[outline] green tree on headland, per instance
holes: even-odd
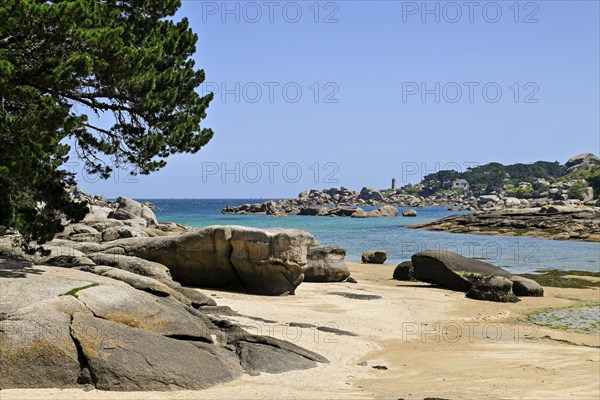
[[[434,173],[426,175],[422,181],[424,188],[420,195],[430,195],[440,190],[445,190],[450,188],[454,179],[464,179],[468,181],[470,185],[470,189],[477,194],[484,194],[501,190],[506,183],[533,182],[538,179],[555,179],[563,175],[566,171],[566,167],[557,162],[538,161],[532,164],[520,164],[504,165],[500,163],[494,162],[475,167],[469,168],[464,172],[459,172],[452,170],[444,170]]]
[[[74,182],[74,175],[60,169],[72,149],[65,142],[75,143],[76,154],[84,160],[86,172],[108,178],[114,167],[127,167],[135,173],[148,174],[163,167],[169,155],[184,152],[196,153],[211,139],[213,132],[200,126],[213,95],[200,96],[195,90],[204,80],[204,71],[195,69],[191,57],[196,49],[197,35],[190,30],[187,19],[176,22],[169,19],[181,5],[180,0],[0,0],[0,216],[0,230],[15,228],[33,239],[47,240],[61,229],[60,216],[75,220],[85,215],[85,205],[72,203],[65,188]],[[104,161],[109,157],[114,161],[112,165]]]

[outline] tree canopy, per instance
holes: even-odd
[[[557,162],[538,161],[531,164],[516,163],[518,164],[505,165],[495,162],[467,169],[464,173],[452,170],[443,170],[424,176],[422,182],[424,188],[421,194],[426,195],[432,194],[439,190],[451,189],[452,183],[455,179],[464,179],[469,182],[471,190],[478,194],[484,194],[494,191],[501,190],[506,182],[518,183],[519,182],[527,182],[531,183],[540,178],[547,179],[555,179],[563,175],[566,171],[566,167]]]
[[[165,158],[175,153],[199,151],[213,136],[212,130],[200,127],[213,94],[201,96],[195,90],[205,79],[204,71],[196,69],[192,56],[196,50],[197,35],[190,29],[187,19],[175,22],[172,17],[181,5],[180,0],[0,0],[0,214],[0,231],[10,227],[38,240],[50,239],[61,227],[59,217],[76,220],[85,216],[84,204],[72,203],[66,188],[74,183],[74,175],[60,168],[67,160],[72,149],[83,159],[86,172],[108,178],[115,167],[129,168],[133,173],[148,174],[165,166]],[[66,142],[75,143],[74,150]]]

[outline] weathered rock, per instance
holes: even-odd
[[[202,293],[196,289],[187,287],[180,286],[173,290],[176,290],[190,300],[192,306],[196,308],[200,307],[209,306],[216,306],[217,304],[215,300]]]
[[[136,218],[143,218],[149,226],[152,225],[154,226],[158,224],[156,217],[152,210],[147,206],[136,201],[125,197],[121,197],[117,199],[118,209],[110,214],[108,218],[112,218],[122,220],[128,220]]]
[[[87,225],[95,229],[100,232],[103,232],[111,228],[123,227],[124,222],[120,220],[112,219],[104,218],[106,219],[90,219],[82,221]]]
[[[117,322],[126,325],[140,328],[166,336],[181,337],[209,342],[213,342],[207,328],[202,321],[194,317],[182,307],[181,303],[154,296],[148,293],[128,287],[121,287],[105,285],[100,285],[77,292],[78,297],[93,313],[97,317]]]
[[[571,158],[566,162],[567,172],[571,174],[581,170],[589,170],[600,166],[600,160],[597,156],[592,153],[583,153],[578,155]]]
[[[503,201],[504,207],[509,208],[520,208],[521,206],[521,201],[517,198],[511,197],[507,197],[503,199]]]
[[[544,291],[541,285],[535,281],[531,279],[515,275],[510,278],[512,282],[512,289],[515,295],[520,296],[527,296],[540,297],[544,295]]]
[[[385,263],[385,262],[387,258],[387,252],[386,252],[382,250],[369,250],[362,253],[361,261],[364,263],[381,264]]]
[[[467,214],[449,216],[436,221],[411,225],[406,228],[420,228],[437,231],[447,231],[455,233],[492,234],[504,235],[508,234],[540,237],[560,240],[573,239],[589,241],[600,241],[600,209],[596,207],[590,207],[579,205],[567,205],[567,202],[561,201],[560,204],[544,205],[540,207],[497,210]],[[547,202],[535,202],[539,205]]]
[[[64,248],[59,255],[72,255],[70,256],[80,255],[80,253],[86,254],[100,251],[100,243],[92,242],[76,242],[68,240],[62,239],[54,239],[42,246],[51,246],[55,247]],[[79,253],[75,253],[71,250],[77,250]]]
[[[393,279],[403,281],[414,281],[414,270],[411,261],[406,261],[397,265],[393,273]]]
[[[345,262],[346,251],[344,248],[335,246],[325,247],[309,248],[307,255],[307,265],[304,271],[304,281],[309,282],[340,282],[345,280],[351,274]]]
[[[95,264],[90,258],[81,256],[66,256],[58,256],[47,259],[44,264],[63,267],[71,267],[95,265]]]
[[[439,285],[445,288],[453,290],[467,292],[472,286],[476,279],[485,276],[499,276],[507,278],[512,278],[511,273],[491,264],[476,260],[466,258],[458,254],[446,251],[432,250],[427,250],[413,255],[411,259],[414,270],[414,278],[421,281]]]
[[[81,223],[68,224],[70,225],[65,226],[63,232],[57,234],[55,238],[62,239],[67,239],[72,241],[83,242],[100,242],[102,239],[102,235],[94,228],[85,224]]]
[[[243,343],[255,343],[269,346],[283,350],[289,353],[293,353],[307,359],[321,363],[328,363],[327,358],[289,342],[281,340],[268,336],[255,335],[247,332],[239,327],[225,320],[219,320],[217,323],[220,330],[226,334],[226,340],[228,344],[238,346]]]
[[[73,248],[64,246],[56,246],[52,243],[47,243],[38,247],[36,252],[33,254],[22,254],[23,258],[36,263],[46,263],[50,260],[58,261],[61,259],[65,260],[69,258],[74,259],[72,260],[85,258],[85,254]]]
[[[83,222],[87,223],[90,220],[103,220],[107,219],[109,214],[115,210],[109,207],[92,205],[88,205],[88,210],[89,208],[88,214],[84,217]]]
[[[122,255],[101,253],[92,253],[88,257],[98,265],[104,265],[113,267],[139,275],[153,278],[171,287],[177,287],[179,286],[175,281],[174,283],[169,270],[165,265],[143,259],[138,257],[134,257]]]
[[[72,387],[76,386],[82,370],[79,359],[76,344],[72,341],[70,329],[71,316],[60,309],[70,307],[84,312],[86,308],[71,296],[44,301],[35,306],[22,307],[18,312],[0,321],[0,389],[15,388],[29,388]]]
[[[158,225],[157,229],[167,234],[179,234],[186,233],[192,231],[193,231],[193,229],[177,223],[169,222],[159,222]]]
[[[372,188],[368,187],[363,187],[360,192],[360,198],[364,199],[365,200],[374,200],[376,201],[383,200],[383,198],[382,194],[378,191]]]
[[[500,199],[498,196],[494,195],[482,195],[484,196],[480,196],[477,201],[481,204],[492,203],[497,203]]]
[[[101,390],[153,390],[198,389],[235,379],[243,373],[236,352],[227,350],[239,347],[244,354],[246,366],[250,363],[263,370],[269,369],[261,355],[250,354],[245,344],[261,344],[269,347],[264,354],[276,352],[279,356],[276,369],[305,368],[308,362],[295,356],[318,362],[328,362],[324,357],[284,341],[250,334],[239,327],[168,298],[160,298],[138,290],[120,281],[79,270],[35,265],[27,262],[0,260],[0,350],[0,389],[36,387],[66,388],[88,383]],[[212,344],[213,336],[228,349]]]
[[[399,213],[396,207],[388,205],[386,205],[374,210],[367,212],[367,216],[370,217],[394,217],[398,216]]]
[[[413,209],[403,210],[402,215],[404,217],[416,217],[417,215],[417,211]]]
[[[354,218],[366,218],[368,217],[368,213],[363,209],[359,207],[357,207],[354,213],[351,214],[351,217]]]
[[[477,279],[465,296],[472,299],[499,302],[518,302],[519,300],[512,291],[512,283],[510,279],[500,276],[486,276]]]
[[[89,365],[97,389],[119,391],[144,390],[166,390],[199,389],[234,380],[242,374],[241,367],[235,368],[233,363],[222,361],[216,356],[184,341],[169,338],[140,329],[78,313],[73,315],[72,331]]]
[[[287,229],[273,229],[263,230],[252,228],[232,226],[212,226],[191,233],[175,236],[133,239],[123,239],[107,243],[103,247],[103,251],[116,248],[121,249],[125,254],[160,263],[168,267],[174,279],[185,286],[215,287],[241,289],[257,294],[276,295],[287,293],[293,294],[295,289],[303,280],[303,271],[307,263],[306,256],[308,247],[318,245],[313,236],[306,231]]]
[[[116,268],[107,266],[88,265],[80,268],[82,271],[89,272],[99,275],[108,277],[126,283],[136,289],[144,291],[157,296],[164,297],[171,296],[177,300],[187,305],[191,305],[192,303],[188,298],[178,291],[153,278],[136,274],[131,272]]]
[[[117,226],[106,229],[102,234],[103,241],[111,241],[124,238],[151,237],[146,228],[139,226]]]
[[[237,347],[237,353],[240,359],[242,368],[247,371],[259,371],[274,374],[286,372],[293,370],[297,370],[313,368],[317,366],[316,362],[308,359],[297,354],[280,349],[276,347],[258,343],[250,343],[241,341]]]

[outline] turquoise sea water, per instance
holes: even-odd
[[[240,225],[261,228],[281,227],[308,230],[323,245],[338,245],[347,249],[347,259],[358,262],[363,251],[380,249],[388,252],[388,263],[397,263],[409,259],[415,252],[427,249],[439,249],[455,252],[467,257],[481,258],[516,273],[529,272],[540,269],[571,269],[591,271],[600,271],[600,243],[549,240],[523,237],[502,237],[456,234],[408,229],[404,228],[405,225],[434,220],[457,213],[448,211],[443,207],[416,208],[419,216],[415,218],[372,218],[360,219],[337,217],[292,216],[280,218],[263,215],[224,215],[219,212],[225,206],[259,202],[267,199],[179,199],[175,200],[159,199],[139,199],[145,201],[151,201],[161,209],[155,211],[159,220],[176,222],[197,228],[213,225]]]

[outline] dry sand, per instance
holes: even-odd
[[[312,369],[275,375],[245,376],[240,380],[202,391],[150,392],[105,392],[77,389],[5,390],[0,392],[0,399],[262,399],[420,399],[427,397],[458,399],[598,399],[600,395],[600,337],[541,328],[524,322],[524,316],[533,310],[548,307],[567,307],[582,301],[600,301],[599,289],[569,289],[547,288],[544,298],[525,298],[517,304],[502,304],[469,300],[461,293],[432,288],[425,284],[394,281],[390,279],[394,267],[390,265],[365,265],[349,263],[352,274],[359,283],[302,283],[295,296],[263,297],[211,290],[203,291],[214,295],[220,305],[228,305],[242,314],[260,318],[270,322],[242,317],[230,317],[251,331],[288,340],[326,356],[331,362]],[[371,300],[342,297],[334,292],[381,296]],[[317,330],[316,326],[346,331],[341,334]],[[290,328],[289,323],[309,324]],[[374,369],[376,365],[388,369]]]

